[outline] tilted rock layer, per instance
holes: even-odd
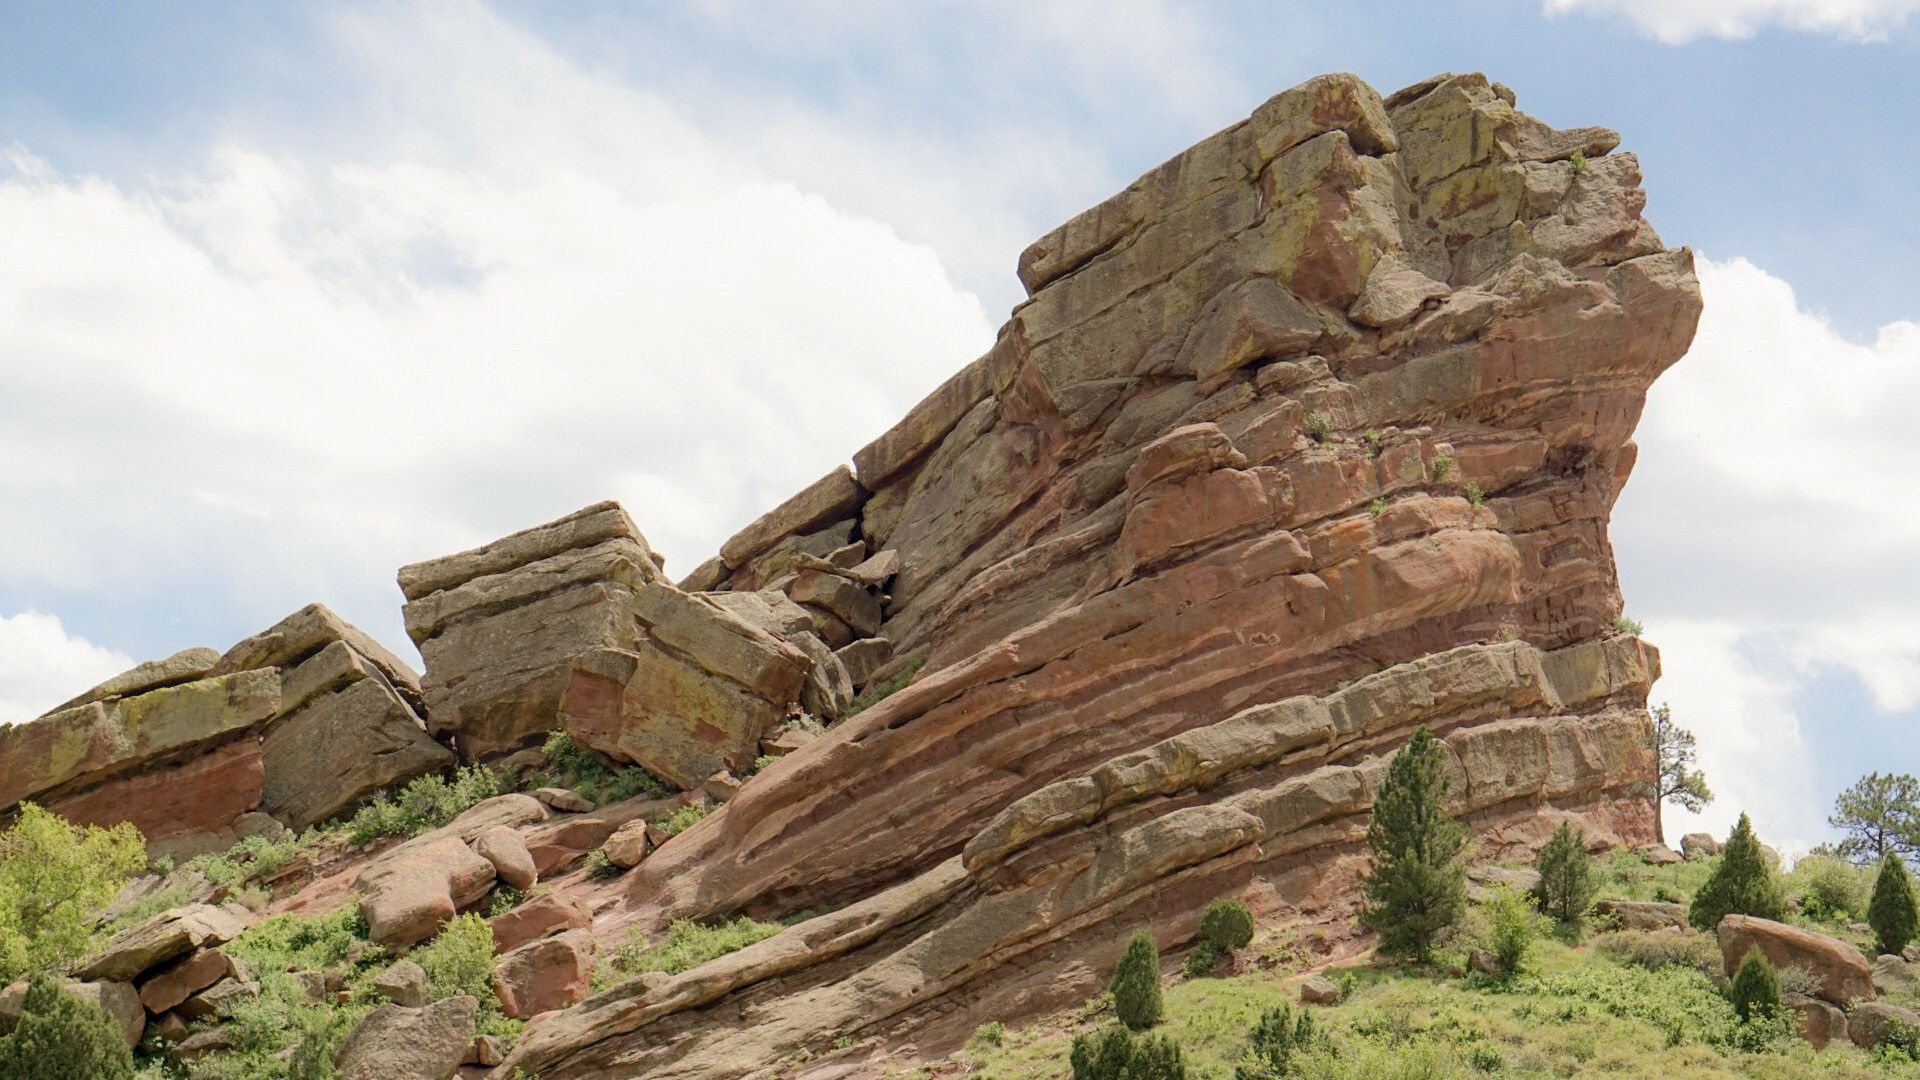
[[[1434,728],[1451,754],[1455,801],[1490,853],[1523,854],[1569,814],[1596,840],[1641,845],[1654,837],[1645,701],[1658,656],[1613,627],[1622,607],[1605,525],[1635,458],[1630,438],[1649,385],[1689,344],[1701,305],[1688,251],[1665,249],[1643,217],[1638,165],[1603,128],[1556,131],[1515,110],[1512,93],[1478,75],[1437,77],[1384,99],[1354,77],[1334,74],[1292,89],[1036,242],[1019,260],[1029,293],[993,346],[854,459],[731,540],[682,587],[718,593],[772,588],[826,611],[821,591],[793,591],[795,572],[882,563],[877,622],[818,625],[869,687],[918,671],[909,684],[754,776],[726,805],[652,854],[630,874],[624,923],[652,929],[672,919],[852,904],[678,977],[643,979],[533,1022],[504,1067],[557,1076],[750,1077],[853,1033],[944,1051],[980,1022],[1031,1015],[1097,990],[1128,929],[1151,924],[1165,947],[1188,937],[1207,898],[1238,893],[1271,917],[1347,921],[1368,808],[1387,756],[1421,723]]]

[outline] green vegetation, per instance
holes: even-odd
[[[1728,914],[1740,914],[1780,921],[1785,916],[1786,902],[1780,882],[1762,852],[1747,815],[1743,812],[1721,853],[1719,864],[1693,898],[1689,911],[1689,923],[1698,929],[1711,930]]]
[[[1468,480],[1462,487],[1463,494],[1472,506],[1478,507],[1484,503],[1485,493],[1478,483]]]
[[[0,1075],[13,1080],[132,1080],[133,1058],[116,1024],[100,1009],[69,994],[54,977],[34,976],[24,996],[20,1018],[11,1033],[0,1038]]]
[[[1881,861],[1890,853],[1910,857],[1920,853],[1920,781],[1907,774],[1882,774],[1875,771],[1860,779],[1837,797],[1834,812],[1828,819],[1828,824],[1846,834],[1838,846],[1839,854],[1859,864],[1866,865]]]
[[[1444,812],[1449,785],[1441,749],[1431,732],[1423,725],[1393,758],[1374,803],[1366,839],[1372,858],[1365,882],[1361,923],[1379,934],[1383,951],[1426,961],[1439,934],[1457,921],[1464,907],[1465,829]]]
[[[1328,1048],[1328,1041],[1316,1028],[1310,1013],[1304,1008],[1295,1013],[1289,1005],[1283,1003],[1264,1012],[1249,1034],[1246,1058],[1234,1067],[1234,1080],[1279,1080],[1296,1075],[1294,1068],[1296,1056]]]
[[[652,820],[651,824],[658,828],[669,837],[677,835],[704,818],[710,809],[703,803],[689,803]]]
[[[1773,966],[1758,947],[1748,950],[1737,969],[1729,990],[1729,998],[1736,1014],[1743,1023],[1749,1021],[1757,1014],[1769,1013],[1779,1008],[1781,995],[1781,981]]]
[[[1455,459],[1449,456],[1442,455],[1434,458],[1429,466],[1432,480],[1437,483],[1444,483],[1454,475],[1457,467]]]
[[[1223,950],[1242,948],[1251,943],[1255,930],[1255,922],[1251,911],[1244,902],[1230,898],[1218,898],[1209,903],[1203,914],[1200,926],[1200,937]]]
[[[1797,894],[1797,905],[1802,915],[1815,923],[1844,923],[1859,918],[1866,908],[1866,896],[1859,870],[1836,856],[1815,854],[1801,857],[1786,880],[1790,892]]]
[[[1655,799],[1656,808],[1670,802],[1690,812],[1700,812],[1714,797],[1696,763],[1696,742],[1693,734],[1674,723],[1669,705],[1663,704],[1652,711],[1653,724],[1652,735],[1657,764]],[[1640,624],[1622,617],[1615,620],[1615,628],[1638,635],[1641,630]],[[1664,843],[1664,832],[1656,813],[1656,837]],[[1630,627],[1622,626],[1623,619]]]
[[[600,807],[643,795],[660,799],[673,793],[673,788],[643,768],[613,764],[593,751],[580,745],[566,731],[553,731],[541,746],[548,764],[519,778],[518,787],[528,790],[543,787],[557,787],[572,790]]]
[[[1306,434],[1317,443],[1327,443],[1333,430],[1334,420],[1331,414],[1323,410],[1314,410],[1306,414],[1303,424]]]
[[[436,774],[418,777],[404,786],[395,797],[382,792],[357,811],[346,825],[350,842],[359,847],[387,837],[412,837],[448,824],[460,813],[486,799],[502,794],[506,788],[499,774],[487,766],[476,765],[457,768],[451,780]]]
[[[430,942],[413,951],[409,956],[427,973],[430,998],[436,1000],[464,993],[483,1001],[491,998],[490,977],[494,960],[494,944],[491,926],[478,914],[468,913],[451,919]]]
[[[1588,169],[1588,163],[1584,152],[1580,150],[1575,150],[1569,160],[1572,171],[1575,175],[1583,174]]]
[[[1904,862],[1900,857],[1888,856],[1881,860],[1867,914],[1867,921],[1874,931],[1877,948],[1884,953],[1898,953],[1920,933],[1920,911],[1916,910],[1915,889]]]
[[[584,865],[589,876],[595,880],[609,880],[625,873],[626,869],[614,862],[603,848],[596,848],[586,856]]]
[[[1490,927],[1487,939],[1488,949],[1502,977],[1510,979],[1523,972],[1528,955],[1537,937],[1537,913],[1528,897],[1504,885],[1495,887],[1486,906]]]
[[[909,685],[925,661],[916,658],[905,665],[901,671],[891,678],[869,685],[856,696],[846,713],[847,718],[853,716],[876,704]]]
[[[1368,459],[1377,458],[1381,450],[1382,434],[1379,430],[1370,428],[1363,432],[1362,439]]]
[[[15,823],[0,835],[0,983],[12,982],[24,974],[60,968],[88,953],[99,937],[90,925],[95,914],[113,899],[128,879],[146,864],[145,842],[134,826],[123,824],[106,830],[95,826],[78,827],[32,803],[23,803]]]
[[[646,972],[660,972],[671,975],[686,971],[717,957],[733,952],[778,933],[783,927],[758,921],[742,916],[730,922],[711,926],[687,920],[672,923],[665,940],[651,946],[642,938],[636,938],[618,949],[610,966],[616,975],[629,976]]]
[[[1137,1036],[1123,1026],[1110,1026],[1097,1033],[1075,1037],[1069,1059],[1073,1080],[1183,1080],[1187,1075],[1184,1057],[1178,1045],[1169,1039],[1153,1035]]]
[[[1161,1019],[1163,998],[1159,978],[1158,949],[1151,931],[1141,929],[1132,935],[1110,981],[1109,990],[1113,997],[1116,1017],[1129,1028],[1143,1031]]]
[[[1377,518],[1383,514],[1388,507],[1388,500],[1383,497],[1376,497],[1369,505],[1369,511],[1372,516]]]
[[[1540,911],[1564,924],[1577,924],[1584,918],[1598,891],[1598,884],[1594,879],[1591,859],[1587,851],[1584,829],[1577,828],[1563,820],[1538,856],[1535,864],[1541,878],[1534,892]]]
[[[1637,636],[1643,635],[1644,625],[1638,620],[1630,618],[1623,614],[1615,617],[1612,622],[1613,629],[1617,632]]]

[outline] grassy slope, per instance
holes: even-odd
[[[1343,1003],[1314,1011],[1331,1036],[1333,1053],[1308,1064],[1298,1075],[1313,1080],[1419,1080],[1623,1077],[1671,1077],[1679,1080],[1920,1077],[1920,1062],[1877,1059],[1848,1045],[1817,1052],[1797,1040],[1776,1038],[1758,1052],[1740,1045],[1766,1041],[1739,1029],[1712,979],[1692,967],[1676,966],[1650,971],[1615,958],[1600,947],[1608,935],[1597,932],[1575,946],[1545,939],[1535,946],[1527,975],[1504,987],[1476,976],[1463,979],[1397,967],[1371,966],[1328,973],[1352,987]],[[1298,978],[1281,969],[1232,978],[1167,981],[1167,1018],[1157,1029],[1182,1045],[1193,1079],[1230,1078],[1244,1050],[1246,1034],[1264,1009],[1296,1000]],[[985,1032],[952,1060],[924,1068],[922,1075],[1044,1080],[1064,1078],[1072,1037],[1112,1022],[1097,1005],[1008,1033]],[[1711,862],[1653,868],[1630,854],[1600,859],[1605,896],[1627,899],[1685,899],[1707,878]],[[1818,930],[1850,936],[1841,925],[1823,923]]]

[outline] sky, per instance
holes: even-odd
[[[1666,656],[1656,693],[1693,732],[1716,800],[1700,818],[1669,810],[1668,831],[1724,830],[1745,809],[1764,837],[1791,852],[1822,841],[1833,795],[1866,770],[1920,770],[1920,295],[1920,139],[1920,0],[1496,0],[1320,3],[1117,0],[625,4],[579,0],[308,5],[0,0],[0,723],[28,719],[131,663],[202,643],[222,648],[316,599],[403,649],[395,568],[617,497],[681,574],[756,514],[848,457],[986,345],[1021,293],[1012,268],[1024,244],[1279,91],[1322,71],[1353,70],[1385,92],[1441,71],[1484,70],[1550,124],[1613,126],[1642,161],[1655,227],[1698,252],[1706,310],[1692,353],[1654,386],[1638,437],[1643,450],[1612,527],[1628,609]]]

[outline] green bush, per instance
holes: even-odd
[[[914,677],[923,665],[924,661],[917,659],[911,661],[894,677],[868,686],[857,695],[845,714],[849,718],[876,704],[909,685]]]
[[[1211,974],[1212,970],[1222,953],[1221,949],[1214,942],[1202,940],[1188,954],[1183,964],[1183,973],[1188,979],[1205,977]]]
[[[1334,425],[1334,419],[1330,413],[1322,410],[1314,410],[1306,414],[1303,425],[1306,434],[1317,443],[1325,443],[1331,435]]]
[[[475,912],[451,919],[430,942],[415,949],[409,956],[427,973],[430,1000],[437,1000],[465,993],[484,1003],[493,997],[490,980],[495,958],[492,929],[486,920]]]
[[[704,818],[710,810],[702,803],[689,803],[678,808],[669,813],[652,820],[651,824],[657,827],[669,837],[677,835]]]
[[[542,751],[547,760],[546,766],[519,779],[520,788],[558,787],[571,790],[600,807],[643,795],[661,799],[673,793],[673,788],[643,768],[612,764],[595,752],[578,744],[567,731],[553,731],[544,741]]]
[[[1700,930],[1713,930],[1727,914],[1740,914],[1773,920],[1782,919],[1786,906],[1783,890],[1773,868],[1764,856],[1747,815],[1743,812],[1723,849],[1718,866],[1694,897],[1689,910],[1689,923]]]
[[[347,831],[351,844],[361,846],[389,836],[415,836],[447,824],[459,814],[480,802],[503,793],[504,785],[500,776],[488,766],[475,765],[458,768],[450,780],[437,774],[418,777],[404,786],[396,796],[379,795],[358,810],[348,823]]]
[[[1916,910],[1915,889],[1903,860],[1896,856],[1889,856],[1882,859],[1867,912],[1867,921],[1873,929],[1880,952],[1898,953],[1920,933],[1920,911]]]
[[[1721,954],[1712,935],[1692,931],[1682,932],[1628,930],[1610,933],[1599,939],[1597,947],[1601,953],[1621,963],[1652,971],[1672,967],[1689,968],[1711,977],[1722,970]]]
[[[147,862],[143,837],[130,823],[106,829],[95,826],[78,827],[32,803],[23,803],[13,825],[0,834],[0,985],[28,973],[59,968],[87,954],[95,941],[93,918]]]
[[[1116,1016],[1129,1028],[1140,1031],[1149,1028],[1161,1018],[1163,1010],[1159,973],[1157,946],[1151,931],[1143,929],[1133,933],[1108,986],[1114,999]]]
[[[1537,936],[1535,909],[1527,896],[1503,885],[1494,888],[1486,906],[1490,922],[1487,947],[1500,971],[1509,979],[1524,970],[1527,956]]]
[[[626,869],[613,861],[604,848],[597,848],[587,854],[585,861],[586,872],[593,880],[609,880],[625,873]]]
[[[1576,923],[1583,919],[1599,888],[1586,847],[1584,831],[1563,820],[1539,854],[1535,864],[1541,878],[1533,894],[1541,912],[1563,923]]]
[[[731,922],[710,926],[687,920],[676,921],[670,926],[666,939],[656,945],[649,945],[642,939],[629,942],[617,951],[613,966],[618,972],[629,975],[651,971],[678,974],[720,956],[733,952],[778,933],[782,927],[739,916]]]
[[[1748,1021],[1760,1010],[1773,1011],[1780,1006],[1781,989],[1778,974],[1760,949],[1751,947],[1742,959],[1733,978],[1728,995],[1735,1012],[1741,1021]]]
[[[1203,914],[1200,926],[1200,936],[1223,951],[1246,947],[1254,939],[1255,923],[1250,909],[1244,902],[1231,898],[1218,898],[1209,903]]]
[[[1073,1080],[1185,1080],[1186,1072],[1184,1058],[1178,1046],[1168,1038],[1150,1035],[1136,1036],[1124,1027],[1108,1027],[1098,1032],[1075,1037],[1069,1054]]]
[[[0,1075],[12,1080],[132,1080],[133,1058],[117,1025],[100,1009],[71,995],[52,977],[36,976],[30,984],[23,1000],[21,1016],[10,1034],[0,1038]]]
[[[1447,816],[1445,807],[1449,784],[1441,748],[1429,729],[1422,726],[1393,758],[1375,800],[1366,839],[1373,858],[1365,879],[1361,923],[1379,935],[1382,950],[1426,961],[1438,935],[1457,921],[1465,905],[1464,893],[1466,833],[1460,823]]]
[[[1249,1044],[1243,1060],[1234,1068],[1234,1080],[1281,1080],[1294,1075],[1295,1056],[1328,1045],[1325,1035],[1317,1031],[1309,1011],[1304,1008],[1295,1013],[1288,1004],[1283,1003],[1264,1012],[1249,1033]]]
[[[1803,914],[1813,920],[1823,922],[1846,922],[1855,919],[1865,908],[1865,893],[1859,871],[1844,860],[1834,856],[1815,854],[1799,859],[1789,877],[1789,883],[1799,892],[1798,905]]]

